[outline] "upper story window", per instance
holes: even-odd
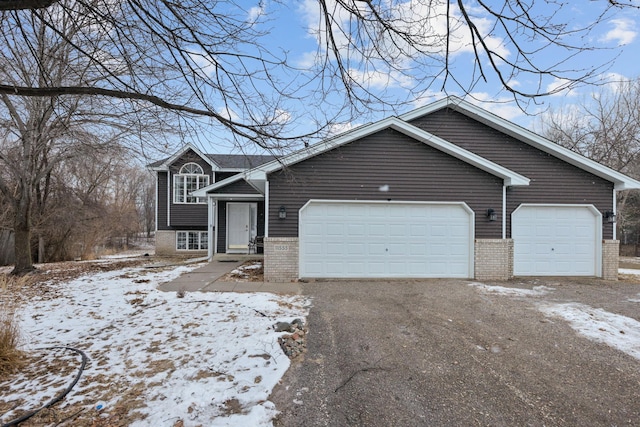
[[[203,168],[199,165],[195,163],[187,163],[181,167],[179,173],[174,175],[173,185],[174,189],[174,203],[206,203],[206,199],[201,197],[196,197],[191,195],[192,192],[209,185],[209,175],[204,174]]]

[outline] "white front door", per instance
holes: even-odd
[[[257,217],[256,203],[227,203],[227,253],[248,253],[249,247],[249,242],[255,232]]]

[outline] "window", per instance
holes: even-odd
[[[201,166],[195,163],[186,163],[180,170],[178,174],[174,175],[174,203],[206,203],[206,199],[202,197],[196,197],[191,195],[192,192],[209,185],[209,175],[204,174],[204,172]]]
[[[204,231],[178,231],[176,235],[176,246],[177,250],[208,250],[208,232]]]

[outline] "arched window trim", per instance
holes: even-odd
[[[188,163],[187,163],[180,168],[179,174],[182,175],[204,175],[204,173],[203,169],[199,164],[192,162]]]
[[[175,174],[173,178],[173,204],[202,204],[206,203],[206,199],[202,197],[196,197],[191,195],[192,192],[209,185],[210,180],[210,176],[204,173],[203,167],[193,161],[185,164],[180,168],[179,173]]]

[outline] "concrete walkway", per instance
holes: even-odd
[[[299,283],[277,283],[255,282],[227,282],[219,281],[220,278],[238,267],[249,259],[256,259],[255,255],[249,258],[245,255],[231,258],[225,258],[215,259],[203,266],[188,273],[184,274],[169,282],[161,284],[158,289],[162,291],[173,292],[181,291],[192,292],[198,291],[205,292],[265,292],[288,295],[301,294],[301,288]]]

